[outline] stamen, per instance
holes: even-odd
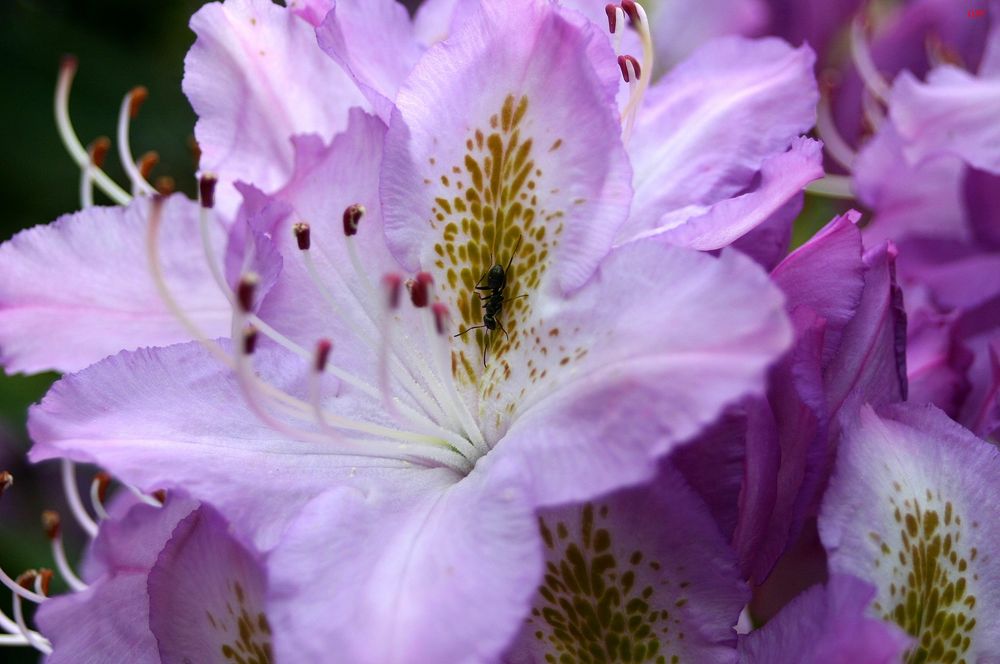
[[[159,162],[160,160],[159,154],[155,151],[148,151],[141,156],[136,165],[139,175],[144,181],[151,175],[152,171]],[[153,191],[150,187],[150,193]]]
[[[156,178],[153,184],[155,191],[162,196],[168,196],[176,191],[176,184],[174,178],[168,175],[161,175]]]
[[[357,234],[360,222],[366,213],[366,208],[362,205],[358,204],[354,204],[345,209],[343,216],[343,225],[345,236],[351,237]]]
[[[850,37],[850,46],[851,56],[859,75],[868,91],[882,104],[887,104],[890,86],[875,65],[865,34],[864,19],[859,15],[851,22]]]
[[[22,598],[20,594],[15,593],[13,597],[13,611],[16,624],[21,634],[27,641],[30,645],[44,654],[48,655],[52,653],[52,648],[49,641],[37,633],[27,627],[24,619],[22,603],[21,602]],[[28,571],[18,577],[17,584],[26,590],[30,585],[34,583],[37,573],[33,571]]]
[[[110,149],[110,140],[106,137],[99,137],[88,146],[88,150],[89,160],[87,165],[81,169],[80,194],[81,210],[93,206],[94,202],[93,197],[93,176],[95,168],[102,169],[107,154]]]
[[[430,292],[433,281],[433,276],[426,272],[419,272],[410,284],[411,303],[417,308],[423,308],[428,306],[430,297]]]
[[[633,26],[639,34],[643,50],[641,64],[632,56],[619,57],[618,61],[625,81],[631,83],[636,81],[622,115],[623,128],[623,140],[627,143],[631,135],[637,114],[649,85],[654,69],[654,49],[647,15],[642,5],[632,0],[622,0],[621,8],[630,19]]]
[[[152,495],[148,495],[135,486],[129,483],[123,482],[121,483],[136,496],[140,500],[146,504],[155,507],[162,507],[165,502],[166,496],[165,491],[161,490],[155,491]]]
[[[53,557],[60,573],[69,586],[75,591],[87,590],[88,585],[79,578],[72,569],[66,557],[61,534],[61,521],[58,513],[52,510],[47,510],[42,513],[42,524],[46,537],[50,540]]]
[[[202,243],[203,252],[214,281],[231,306],[234,304],[234,295],[224,277],[211,240],[209,225],[210,221],[210,210],[214,209],[217,178],[213,173],[206,173],[199,178],[199,231]]]
[[[613,4],[608,4],[605,8],[609,24],[609,30],[612,36],[612,42],[614,50],[616,56],[621,54],[621,47],[625,26],[625,12],[621,7]]]
[[[111,476],[102,471],[97,473],[91,483],[90,492],[91,503],[94,511],[98,516],[101,521],[110,518],[104,506],[110,484]]]
[[[868,90],[863,90],[861,99],[862,103],[863,115],[867,129],[872,134],[877,133],[885,119],[885,113],[873,96]]]
[[[243,352],[247,355],[253,355],[256,348],[258,336],[258,330],[252,325],[248,325],[243,336]]]
[[[13,484],[13,475],[7,471],[0,471],[0,498]]]
[[[832,91],[837,84],[837,73],[829,70],[820,77],[820,97],[817,109],[817,120],[816,129],[818,137],[822,140],[827,153],[839,164],[849,172],[853,170],[853,164],[857,155],[850,145],[845,141],[839,132],[832,114],[830,102]]]
[[[75,57],[66,56],[61,62],[54,103],[57,126],[63,144],[80,169],[86,169],[91,162],[89,154],[83,147],[73,128],[69,113],[69,98],[73,80],[79,65]],[[117,204],[125,205],[130,202],[131,196],[108,176],[101,168],[94,168],[92,175],[93,182]]]
[[[154,190],[147,180],[150,167],[146,170],[137,166],[131,151],[129,130],[130,126],[130,120],[136,119],[140,107],[148,97],[148,91],[143,85],[134,88],[124,96],[119,113],[117,129],[118,152],[122,166],[132,185],[133,194],[152,194]]]
[[[61,469],[64,492],[74,517],[82,529],[92,538],[96,536],[98,529],[98,525],[90,516],[84,507],[79,494],[75,476],[75,465],[70,459],[63,459]]]
[[[259,276],[254,273],[246,273],[241,278],[237,288],[237,301],[242,313],[250,313],[253,309],[255,292],[260,282]]]

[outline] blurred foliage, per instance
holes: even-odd
[[[78,57],[80,65],[71,100],[71,113],[78,135],[85,144],[101,135],[113,136],[121,97],[135,85],[147,85],[150,97],[132,128],[132,145],[136,155],[155,148],[162,159],[153,174],[172,176],[180,190],[193,193],[195,162],[190,148],[195,117],[182,93],[183,58],[193,39],[186,22],[202,1],[140,2],[133,0],[1,0],[0,5],[0,75],[8,100],[0,106],[0,124],[4,145],[0,169],[0,198],[4,205],[0,223],[0,242],[26,227],[51,221],[78,208],[79,172],[60,143],[53,118],[52,99],[60,58],[70,52]],[[0,373],[0,468],[9,468],[16,476],[15,488],[0,504],[0,565],[14,574],[29,567],[53,565],[37,519],[42,508],[55,507],[63,512],[70,559],[75,559],[82,543],[65,507],[57,468],[52,463],[30,468],[23,458],[29,444],[24,424],[27,407],[41,397],[56,376],[5,376]],[[805,210],[796,226],[794,245],[800,244],[845,206],[808,196]],[[25,649],[4,649],[0,660],[9,664],[37,661],[35,654]],[[110,156],[107,170],[114,178],[124,181],[115,155]],[[89,476],[82,470],[83,487]]]

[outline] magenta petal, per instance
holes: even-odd
[[[43,370],[76,371],[116,352],[150,346],[163,346],[192,339],[189,331],[175,318],[161,299],[149,269],[147,243],[150,202],[140,198],[127,207],[94,207],[60,219],[52,224],[25,230],[0,247],[0,362],[10,371],[35,372]],[[199,240],[198,205],[178,195],[165,202],[159,238],[159,254],[167,287],[192,320],[210,337],[229,336],[230,306],[212,277]],[[209,234],[221,256],[223,232],[216,219],[210,221]]]
[[[267,662],[271,656],[270,628],[263,610],[265,587],[264,569],[257,557],[233,537],[226,520],[208,505],[202,505],[183,519],[174,530],[157,558],[148,575],[149,625],[158,643],[162,664],[181,664],[235,660],[226,656],[227,651],[256,662]]]
[[[868,615],[868,609],[875,595],[875,588],[853,576],[833,574],[825,586],[814,586],[786,605],[778,615],[762,627],[741,638],[739,646],[741,664],[776,664],[786,662],[798,664],[897,664],[912,641],[900,629]]]

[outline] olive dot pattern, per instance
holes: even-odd
[[[509,94],[485,127],[470,129],[465,143],[466,153],[460,163],[439,165],[433,156],[429,160],[431,171],[439,173],[437,180],[425,178],[424,185],[438,189],[429,222],[441,238],[434,246],[433,262],[437,270],[437,286],[444,299],[454,304],[458,313],[456,334],[483,323],[485,297],[490,291],[475,290],[477,285],[486,285],[485,274],[493,265],[508,266],[504,299],[497,320],[507,332],[478,329],[463,336],[455,346],[452,359],[453,375],[469,384],[477,384],[483,372],[483,350],[487,350],[489,371],[494,375],[509,375],[510,367],[503,358],[508,350],[519,345],[531,305],[530,291],[537,288],[563,228],[564,211],[547,209],[543,202],[548,192],[539,191],[545,176],[535,157],[540,150],[558,151],[563,141],[555,140],[551,145],[537,146],[531,136],[532,121],[528,97]]]
[[[888,588],[883,588],[873,607],[885,619],[896,623],[915,639],[916,643],[906,655],[905,664],[945,663],[950,664],[973,664],[970,649],[974,643],[976,598],[974,590],[979,579],[976,569],[981,555],[976,547],[967,546],[962,534],[978,529],[979,523],[965,521],[951,502],[943,499],[940,493],[927,489],[923,496],[905,495],[901,483],[893,482],[894,493],[888,497],[898,537],[884,538],[876,532],[868,533],[877,552],[873,565],[881,570],[890,569],[891,579]]]
[[[226,601],[226,615],[218,616],[206,609],[206,618],[213,630],[221,632],[221,654],[225,661],[235,664],[271,664],[273,660],[271,641],[271,630],[265,614],[259,612],[253,613],[248,609],[244,590],[239,582],[232,580],[228,584],[236,604]]]
[[[527,622],[529,634],[545,652],[545,662],[552,664],[598,664],[631,663],[677,664],[682,661],[678,652],[685,639],[680,613],[688,601],[686,589],[690,586],[681,568],[668,570],[658,561],[648,557],[640,549],[623,554],[614,545],[612,532],[606,527],[610,508],[588,504],[582,508],[578,525],[568,526],[563,520],[549,524],[543,517],[539,519],[547,560],[544,578]]]

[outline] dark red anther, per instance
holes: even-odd
[[[257,329],[252,326],[248,326],[243,335],[243,351],[245,355],[252,355],[255,351],[259,335]]]
[[[615,34],[617,23],[617,14],[618,6],[612,3],[606,5],[605,10],[608,18],[609,30],[612,34]]]
[[[105,472],[101,471],[96,473],[93,481],[97,484],[97,500],[103,505],[106,499],[108,490],[110,486],[111,476]]]
[[[153,169],[159,162],[160,158],[157,152],[153,151],[150,151],[141,156],[138,162],[138,167],[140,174],[144,179],[148,179]]]
[[[202,207],[206,209],[210,209],[214,208],[215,202],[215,194],[218,181],[217,176],[211,173],[207,173],[202,175],[199,181],[200,202]]]
[[[70,54],[64,54],[60,60],[60,69],[66,70],[70,70],[75,72],[78,68],[78,64],[79,62],[77,56]]]
[[[52,570],[47,568],[41,568],[38,572],[37,576],[40,581],[40,586],[41,594],[47,596],[49,595],[50,584],[53,576]]]
[[[618,57],[618,62],[623,78],[625,82],[630,82],[629,63],[631,65],[637,81],[641,78],[641,69],[638,60],[630,55],[622,55]]]
[[[161,505],[165,503],[167,496],[167,491],[163,489],[159,489],[152,492],[152,497],[159,501]]]
[[[391,273],[383,276],[383,285],[386,291],[388,307],[393,310],[398,309],[400,303],[403,280],[401,276],[397,274]]]
[[[431,274],[426,272],[419,272],[411,283],[410,288],[411,301],[415,307],[420,308],[428,306],[430,299],[431,288],[433,284],[433,278]]]
[[[432,312],[434,317],[436,333],[440,335],[444,335],[448,329],[449,312],[447,306],[441,302],[435,302],[432,306]]]
[[[255,273],[247,273],[242,276],[237,288],[237,302],[240,308],[243,313],[249,313],[253,308],[254,298],[259,279]]]
[[[103,168],[104,163],[111,146],[110,138],[103,136],[94,140],[90,145],[88,149],[91,162],[96,168]]]
[[[366,212],[366,208],[360,204],[355,204],[346,208],[343,215],[343,225],[345,236],[352,236],[357,233],[360,223]]]
[[[314,368],[317,373],[321,373],[325,371],[333,345],[331,341],[327,339],[321,339],[317,344]]]
[[[145,86],[135,86],[130,93],[131,97],[130,98],[129,113],[131,120],[136,118],[143,103],[147,100],[149,95],[148,90]]]
[[[636,4],[634,0],[621,0],[621,7],[631,20],[636,24],[640,22],[640,15]]]
[[[42,512],[41,519],[43,529],[47,537],[52,540],[59,536],[61,525],[60,515],[56,511],[50,510],[46,510]]]
[[[6,471],[0,471],[0,496],[13,485],[13,476],[10,472]]]
[[[308,251],[311,246],[311,230],[309,224],[304,222],[300,222],[293,225],[293,233],[296,239],[299,250],[304,251]]]

